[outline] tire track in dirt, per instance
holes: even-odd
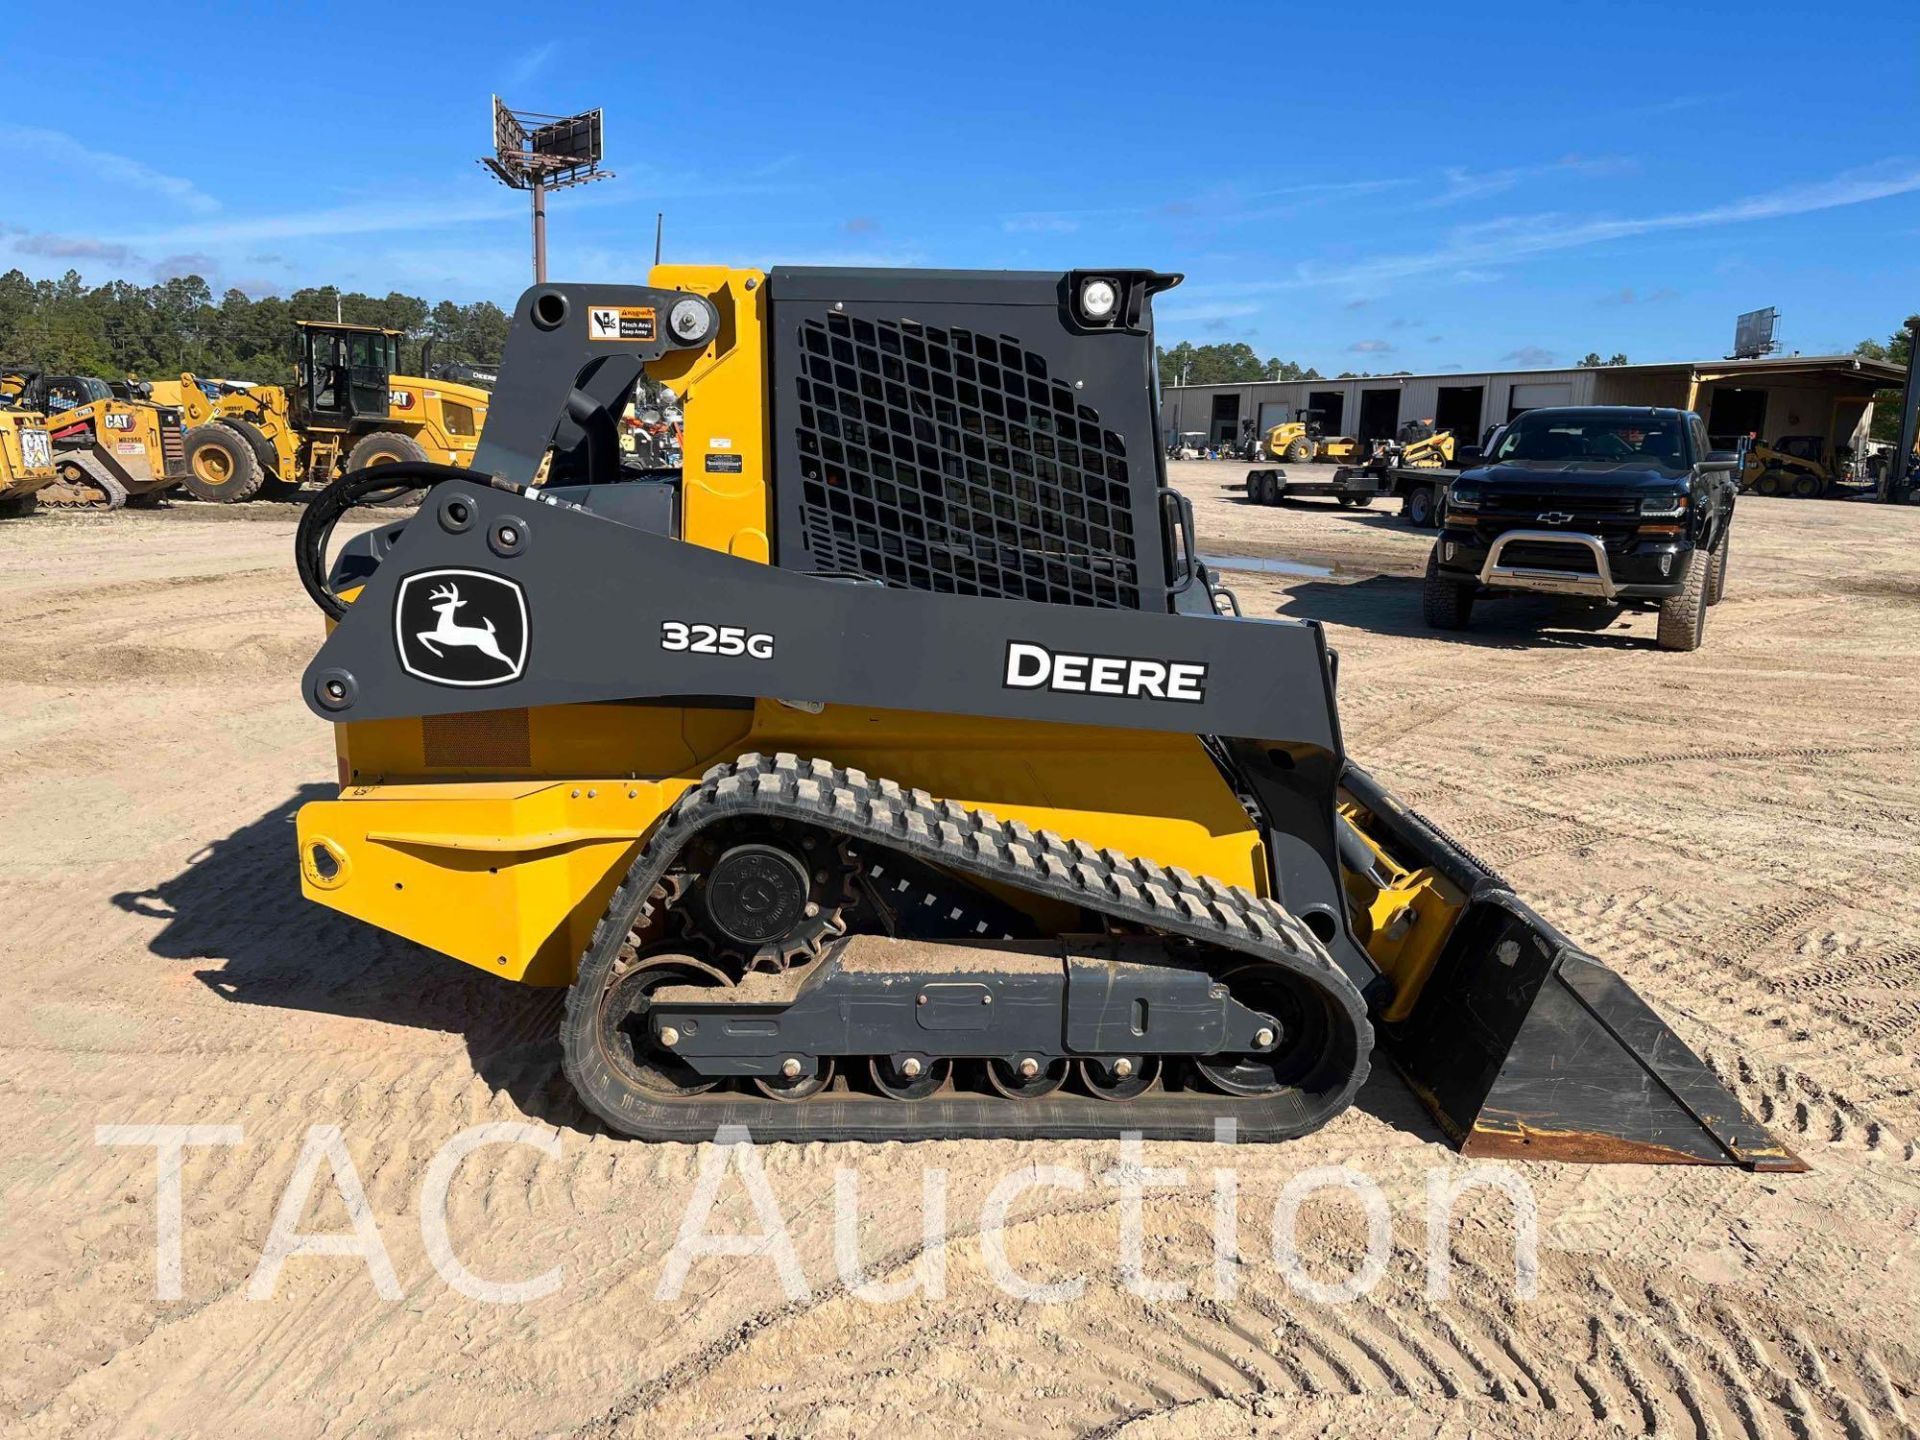
[[[1653,1434],[1678,1422],[1679,1433],[1763,1437],[1781,1433],[1866,1432],[1917,1373],[1913,1354],[1888,1357],[1849,1342],[1842,1324],[1727,1300],[1673,1272],[1555,1253],[1542,1258],[1541,1300],[1514,1305],[1499,1259],[1483,1246],[1458,1268],[1451,1301],[1428,1301],[1415,1266],[1393,1264],[1378,1291],[1349,1305],[1319,1305],[1292,1294],[1270,1272],[1246,1272],[1232,1313],[1213,1300],[1145,1302],[1110,1276],[1091,1277],[1083,1299],[1022,1314],[995,1292],[950,1288],[939,1326],[967,1335],[971,1348],[927,1384],[954,1384],[953,1363],[967,1373],[1018,1375],[1041,1337],[1063,1360],[1020,1413],[1029,1432],[1123,1434],[1152,1417],[1223,1400],[1410,1399],[1424,1407],[1491,1403],[1503,1427],[1538,1433],[1579,1433],[1579,1417]],[[813,1304],[755,1315],[718,1346],[660,1376],[579,1434],[633,1434],[692,1421],[715,1430],[794,1432],[832,1423],[840,1397],[834,1377],[808,1375],[803,1361],[822,1332],[851,1336],[844,1369],[877,1381],[861,1398],[869,1419],[907,1418],[922,1398],[923,1314],[842,1320],[832,1312],[860,1307],[842,1293]],[[1205,1215],[1169,1199],[1152,1230],[1171,1273],[1199,1274]],[[1039,1253],[1065,1266],[1076,1252],[1083,1207],[1030,1216],[1020,1228],[1047,1242]],[[735,1399],[724,1412],[694,1406],[687,1396],[715,1389]],[[1360,1248],[1335,1244],[1329,1260],[1344,1274]],[[970,1245],[950,1251],[950,1264],[971,1270]],[[1809,1364],[1834,1354],[1858,1356],[1857,1362]]]

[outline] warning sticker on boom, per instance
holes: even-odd
[[[652,341],[656,335],[656,310],[652,307],[589,305],[589,339],[593,341]]]

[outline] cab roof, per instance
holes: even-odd
[[[395,338],[405,338],[405,332],[373,325],[357,324],[349,322],[331,322],[316,320],[294,320],[294,325],[299,328],[323,329],[357,333],[376,333]]]
[[[1679,420],[1690,412],[1671,407],[1612,405],[1569,406],[1542,406],[1527,410],[1508,423],[1518,423],[1522,420],[1534,417],[1562,418],[1573,417],[1623,421],[1635,419],[1656,420]]]

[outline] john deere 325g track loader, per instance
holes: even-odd
[[[522,296],[473,469],[405,466],[429,491],[416,518],[358,537],[327,567],[327,533],[359,493],[394,484],[395,469],[345,476],[313,504],[299,537],[302,578],[336,624],[303,679],[309,705],[337,726],[341,794],[299,814],[302,883],[308,896],[511,981],[571,987],[562,1034],[565,1068],[588,1106],[626,1135],[691,1140],[738,1122],[762,1139],[1106,1135],[1205,1138],[1228,1116],[1246,1140],[1297,1137],[1350,1104],[1379,1044],[1456,1142],[1474,1154],[1797,1166],[1641,999],[1344,756],[1334,701],[1334,661],[1317,624],[1246,619],[1195,557],[1190,509],[1163,479],[1150,302],[1179,278],[1147,272],[996,273],[659,267],[648,286],[542,284]],[[622,475],[616,422],[643,373],[685,398],[686,461],[679,475]]]

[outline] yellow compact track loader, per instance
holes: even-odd
[[[183,435],[177,411],[148,401],[115,396],[108,382],[88,376],[48,375],[36,366],[7,366],[0,370],[0,397],[19,408],[46,415],[57,478],[38,491],[38,502],[49,507],[99,509],[157,503],[164,493],[182,480],[185,471]]]
[[[460,464],[470,461],[486,417],[489,394],[481,385],[398,373],[401,333],[372,326],[297,321],[294,387],[215,382],[220,397],[209,400],[197,377],[183,373],[178,388],[187,419],[185,488],[198,499],[229,503],[290,492],[308,481],[327,483],[343,471],[400,461]],[[423,360],[422,370],[441,369]]]
[[[1403,425],[1396,440],[1380,447],[1376,459],[1390,467],[1443,468],[1453,465],[1457,445],[1452,430],[1434,431],[1430,421],[1416,421]]]
[[[1180,278],[1148,271],[984,272],[665,266],[645,285],[545,283],[521,297],[473,467],[408,464],[346,475],[309,504],[296,539],[298,571],[331,627],[302,682],[306,702],[335,726],[341,790],[298,814],[300,883],[308,897],[514,983],[569,987],[560,1037],[564,1070],[593,1113],[622,1135],[691,1141],[736,1123],[765,1140],[1112,1135],[1208,1139],[1228,1119],[1248,1141],[1297,1137],[1346,1108],[1382,1050],[1454,1140],[1473,1155],[1799,1167],[1624,981],[1537,915],[1490,869],[1392,796],[1344,754],[1325,632],[1315,623],[1245,619],[1197,556],[1191,507],[1166,484],[1155,402],[1152,299]],[[622,470],[617,423],[643,375],[683,399],[686,459],[678,475]],[[359,498],[398,482],[431,487],[416,517],[353,537],[329,563],[329,532]]]

